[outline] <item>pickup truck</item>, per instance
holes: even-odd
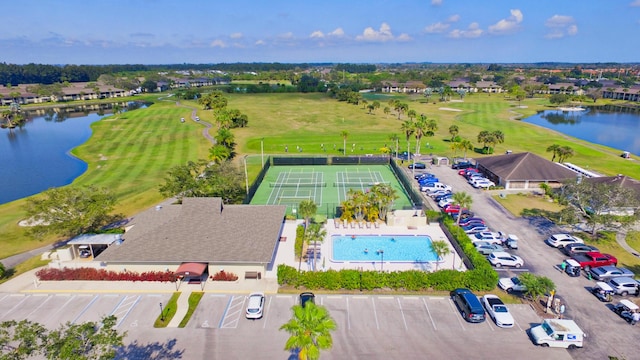
[[[613,256],[609,254],[604,254],[597,252],[587,252],[583,253],[576,254],[571,258],[580,264],[580,267],[586,271],[588,271],[592,268],[594,268],[602,266],[613,265],[613,266],[617,265],[617,259]]]

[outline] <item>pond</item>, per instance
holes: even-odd
[[[610,111],[595,109],[589,109],[585,111],[568,111],[552,110],[544,111],[522,120],[526,122],[542,126],[590,142],[607,146],[624,151],[640,156],[640,114],[636,113]]]

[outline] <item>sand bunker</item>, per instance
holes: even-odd
[[[458,112],[463,111],[463,110],[451,108],[444,107],[440,107],[439,110],[451,111],[455,111]]]

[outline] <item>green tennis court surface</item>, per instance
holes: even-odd
[[[347,197],[347,193],[351,189],[367,192],[373,185],[385,183],[389,184],[396,190],[398,197],[394,204],[394,209],[411,208],[412,204],[405,190],[398,181],[388,165],[329,165],[325,166],[311,165],[301,165],[297,166],[274,166],[270,167],[250,203],[255,204],[284,205],[288,207],[287,213],[292,214],[302,200],[313,200],[318,206],[318,214],[323,214],[329,217],[335,216],[335,210]]]

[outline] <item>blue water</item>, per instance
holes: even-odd
[[[417,262],[424,262],[437,261],[437,256],[433,251],[431,247],[431,238],[426,236],[389,235],[375,236],[363,236],[357,235],[354,239],[351,235],[347,236],[332,235],[333,260],[340,261],[355,261],[372,262],[376,261]],[[383,253],[379,253],[381,249]]]
[[[53,187],[65,186],[87,170],[87,164],[71,155],[69,151],[87,141],[91,135],[90,124],[100,119],[104,115],[90,114],[84,116],[69,118],[63,121],[49,121],[42,117],[36,117],[29,121],[20,128],[10,129],[0,129],[0,183],[3,189],[0,193],[0,204],[6,203],[38,193]]]
[[[636,155],[640,156],[640,115],[631,113],[626,113],[591,109],[591,110],[575,112],[564,112],[557,110],[550,110],[539,113],[522,120],[526,122],[531,123],[555,130],[568,135],[594,143],[607,146],[624,151],[628,151]]]

